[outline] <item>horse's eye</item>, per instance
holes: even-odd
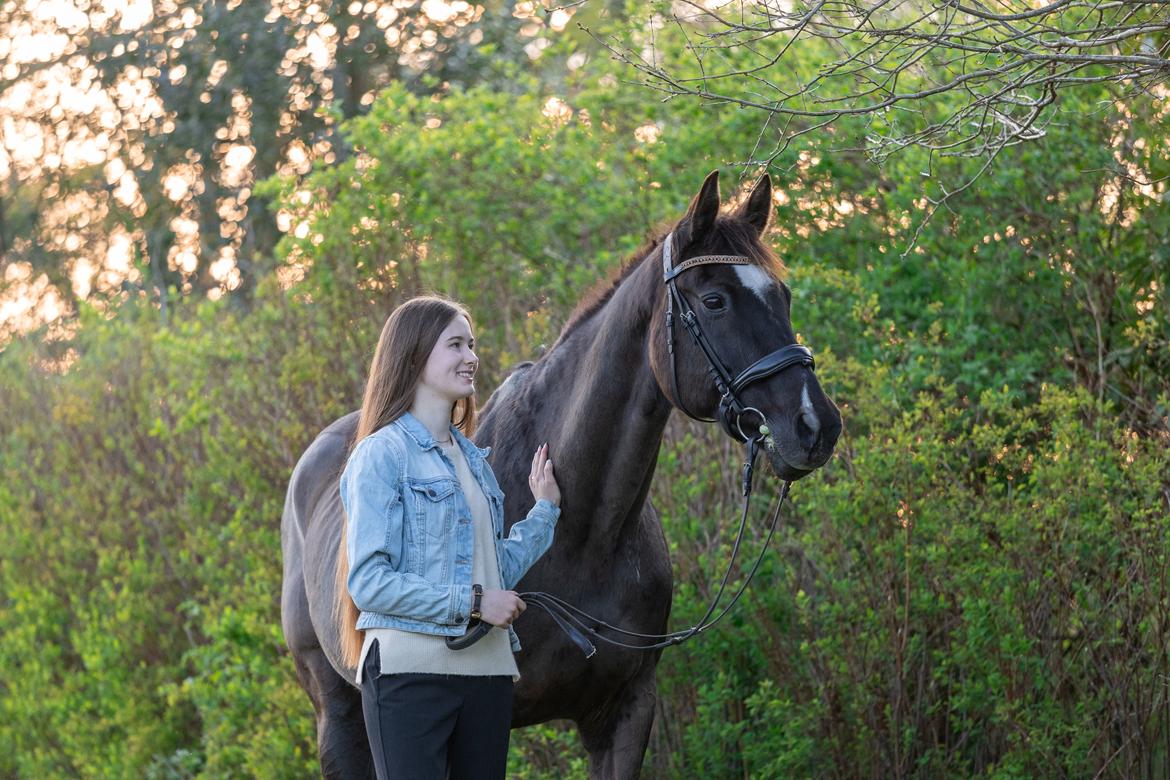
[[[708,295],[703,298],[702,301],[705,307],[710,310],[718,310],[724,307],[723,301],[721,297],[717,295]]]

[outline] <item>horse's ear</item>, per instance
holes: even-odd
[[[737,216],[746,221],[756,229],[758,235],[763,235],[767,229],[773,214],[772,189],[770,177],[765,173],[758,181],[738,211]]]
[[[693,199],[684,218],[679,224],[677,231],[680,246],[684,246],[694,241],[698,241],[712,229],[719,212],[720,198],[718,180],[718,170],[714,170],[706,178],[698,193]]]

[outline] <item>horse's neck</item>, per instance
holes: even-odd
[[[647,350],[653,327],[653,310],[659,281],[655,262],[646,259],[628,275],[600,309],[581,322],[542,360],[541,374],[549,380],[540,397],[547,407],[541,415],[555,432],[556,448],[552,454],[565,495],[566,523],[576,527],[557,530],[570,533],[579,538],[619,542],[622,528],[638,517],[655,468],[659,446],[671,407],[654,380]]]

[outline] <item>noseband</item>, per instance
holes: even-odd
[[[665,320],[672,392],[675,404],[688,416],[701,422],[714,422],[714,418],[701,417],[688,409],[679,392],[675,351],[675,306],[679,318],[707,360],[710,374],[721,397],[716,418],[726,433],[741,442],[746,442],[748,437],[742,430],[742,417],[750,412],[756,414],[762,427],[767,421],[762,412],[741,402],[738,395],[751,383],[764,379],[795,365],[803,365],[814,371],[815,363],[811,351],[805,346],[793,343],[780,348],[757,360],[734,377],[706,337],[692,308],[677,287],[676,280],[683,272],[700,265],[754,265],[749,258],[737,255],[706,255],[691,258],[675,266],[672,259],[673,232],[666,236],[662,245],[663,279],[668,288]]]

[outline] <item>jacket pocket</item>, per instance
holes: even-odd
[[[447,477],[437,477],[432,479],[410,482],[409,486],[413,501],[417,523],[424,530],[428,543],[434,540],[447,540],[456,514],[458,484],[454,479]]]

